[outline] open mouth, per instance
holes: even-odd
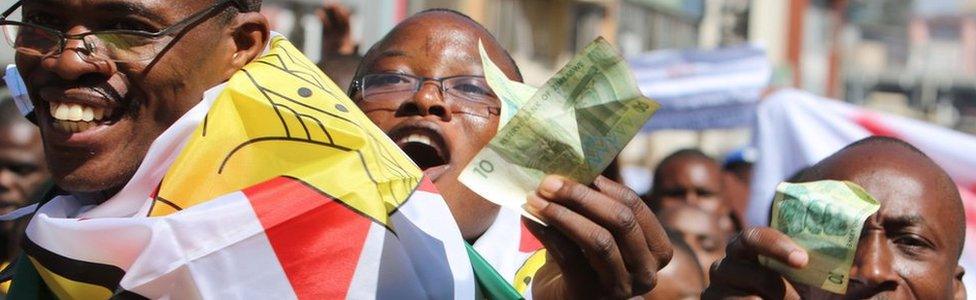
[[[121,110],[117,107],[120,103],[119,99],[106,92],[101,88],[96,87],[74,88],[65,89],[53,86],[43,88],[39,91],[40,99],[46,100],[50,126],[54,131],[72,135],[108,125],[112,125],[119,117]],[[44,108],[38,111],[43,112]]]
[[[403,127],[391,132],[391,137],[396,144],[423,170],[445,165],[450,163],[450,153],[442,136],[434,129],[423,127]]]
[[[51,123],[55,129],[69,133],[76,133],[86,131],[99,125],[108,124],[114,115],[114,108],[95,107],[77,103],[49,102],[49,113],[51,117]]]

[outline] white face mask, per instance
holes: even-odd
[[[29,118],[33,123],[34,119],[29,115],[34,111],[34,107],[29,97],[26,86],[15,65],[10,63],[6,68],[3,78],[9,88],[11,95],[22,115]]]

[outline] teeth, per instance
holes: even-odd
[[[94,117],[94,113],[92,108],[90,107],[84,107],[82,111],[81,121],[82,120],[86,122],[92,121]]]
[[[106,117],[111,116],[113,110],[109,108],[90,107],[83,104],[50,102],[49,105],[51,115],[54,119],[52,123],[52,127],[58,130],[71,133],[76,133],[85,131],[97,126],[99,121]]]
[[[67,120],[68,118],[69,110],[68,105],[65,105],[61,104],[63,105],[58,105],[58,107],[53,117],[60,120]]]
[[[72,103],[64,103],[50,102],[50,114],[54,119],[62,121],[83,121],[88,122],[95,121],[99,121],[106,117],[111,115],[113,111],[111,108],[106,108],[92,107],[80,104]]]
[[[430,138],[424,135],[414,134],[408,136],[401,140],[405,143],[414,142],[430,145],[432,144]]]
[[[81,105],[73,104],[69,104],[70,110],[69,109],[68,119],[72,121],[81,121],[82,119],[83,109]]]

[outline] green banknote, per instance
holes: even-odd
[[[536,88],[520,82],[510,80],[502,71],[488,56],[482,42],[479,39],[479,50],[483,66],[485,77],[493,91],[498,97],[501,103],[500,118],[498,128],[501,129],[513,118],[515,114],[536,92]]]
[[[527,100],[514,102],[523,103],[511,119],[462,171],[459,180],[479,195],[508,209],[518,210],[531,219],[540,221],[521,209],[528,195],[533,193],[545,174],[558,174],[585,184],[591,183],[640,129],[660,105],[641,94],[626,62],[609,43],[600,37],[584,49]],[[496,91],[498,95],[510,94],[514,97],[524,97],[525,93],[504,91],[509,87],[498,86]],[[494,91],[499,78],[488,67],[485,72]]]
[[[880,204],[858,185],[847,181],[826,180],[806,183],[782,183],[777,186],[777,192],[772,207],[771,226],[787,235],[809,253],[809,263],[804,269],[795,269],[765,257],[760,257],[761,263],[781,273],[793,282],[823,289],[838,294],[846,293],[850,273],[864,221],[879,209]]]

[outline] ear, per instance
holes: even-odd
[[[962,281],[962,279],[965,273],[965,269],[961,265],[957,265],[954,275],[953,285],[954,291],[954,299],[967,299],[967,292],[965,286]]]
[[[258,12],[247,12],[236,15],[230,27],[233,43],[231,62],[232,68],[228,71],[231,74],[226,74],[228,78],[234,73],[259,56],[264,50],[267,43],[270,38],[270,26],[267,19]]]

